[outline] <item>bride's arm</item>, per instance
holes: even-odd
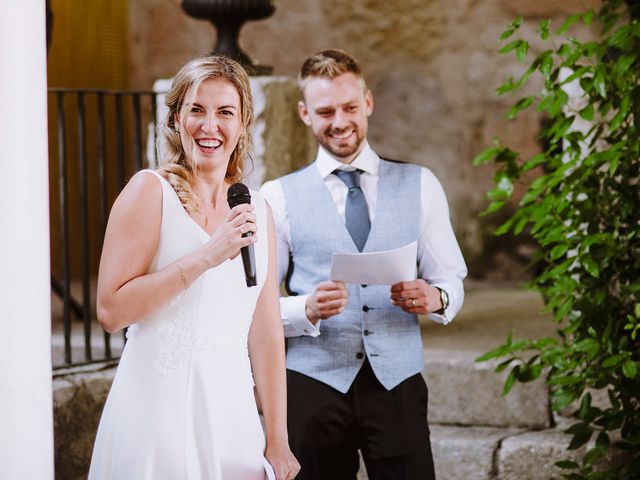
[[[153,273],[147,273],[159,245],[162,210],[162,186],[158,178],[150,173],[139,173],[132,178],[115,201],[109,217],[99,268],[97,294],[97,314],[99,322],[106,331],[114,332],[145,318],[165,305],[182,291],[205,271],[238,254],[240,248],[256,240],[252,237],[241,238],[240,226],[249,221],[245,229],[255,230],[254,216],[249,205],[235,207],[227,219],[216,231],[209,241],[202,247]]]
[[[127,184],[116,200],[111,210],[105,236],[99,269],[96,305],[98,320],[106,331],[113,332],[139,321],[180,293],[184,288],[177,265],[170,266],[152,274],[146,275],[159,244],[162,209],[162,186],[154,174],[136,174]]]
[[[267,231],[269,248],[268,269],[266,280],[258,299],[249,335],[249,349],[253,373],[265,420],[266,434],[266,447],[265,456],[274,468],[278,480],[292,479],[301,468],[289,449],[286,416],[286,382],[284,348],[284,336],[279,307],[279,292],[277,282],[275,231],[270,207],[267,202]]]

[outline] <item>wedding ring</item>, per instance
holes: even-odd
[[[416,306],[416,302],[415,299],[412,299],[412,307],[415,307]]]

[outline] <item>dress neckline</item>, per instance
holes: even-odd
[[[180,199],[175,191],[169,182],[162,175],[157,172],[153,170],[148,170],[153,173],[160,179],[163,186],[163,190],[167,189],[171,191],[172,196],[178,204],[180,208],[180,210],[188,219],[201,234],[206,236],[207,240],[211,238],[211,234],[204,229],[186,210]],[[165,189],[164,187],[168,187]]]

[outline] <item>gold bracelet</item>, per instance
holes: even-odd
[[[184,287],[185,291],[189,288],[189,284],[187,278],[186,273],[182,265],[178,262],[176,262],[176,264],[180,271],[181,280],[182,280]]]

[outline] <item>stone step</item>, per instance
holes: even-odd
[[[434,460],[438,480],[545,480],[561,477],[562,470],[554,465],[559,459],[566,458],[576,459],[584,454],[585,448],[571,452],[565,451],[571,438],[559,428],[531,431],[516,429],[502,429],[483,427],[451,427],[434,425],[431,429]]]
[[[551,478],[559,478],[563,472],[555,463],[562,458],[577,460],[585,452],[585,448],[571,452],[565,451],[571,438],[558,428],[534,431],[513,428],[469,427],[459,427],[431,425],[431,440],[437,480],[547,480]],[[362,461],[357,480],[369,480]]]
[[[429,406],[428,415],[430,424],[444,424],[465,426],[512,427],[534,429],[546,429],[552,426],[549,391],[542,378],[526,384],[516,383],[508,395],[502,396],[503,386],[508,373],[495,374],[494,370],[496,362],[475,363],[476,353],[471,352],[440,350],[431,349],[425,353],[425,369],[423,374],[429,389]]]
[[[470,480],[493,479],[497,478],[497,471],[496,458],[502,442],[511,435],[518,435],[521,431],[514,429],[505,429],[486,427],[459,427],[431,425],[431,439],[437,480]]]

